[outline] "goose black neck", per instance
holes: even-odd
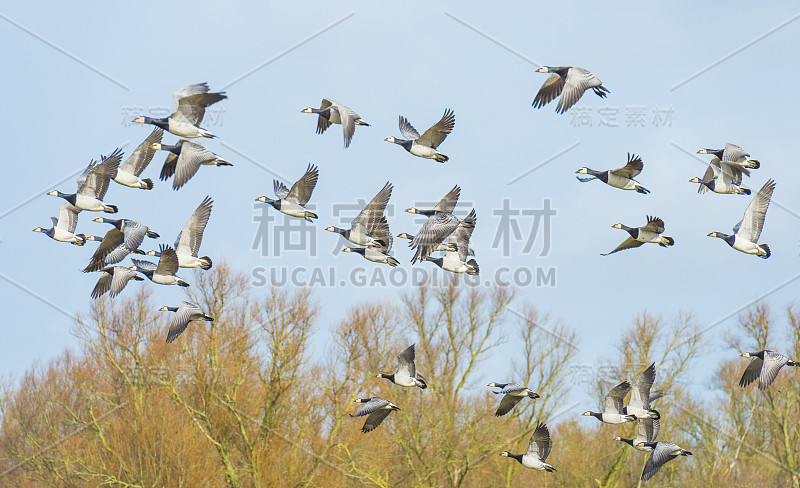
[[[168,130],[169,123],[167,118],[156,118],[144,117],[144,121],[146,124],[150,124],[158,127],[164,130]]]

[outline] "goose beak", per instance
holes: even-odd
[[[352,252],[352,249],[349,247],[347,247],[343,249],[343,252]]]
[[[745,358],[749,358],[750,356],[751,355],[747,352],[745,352],[740,355]]]
[[[144,123],[145,121],[143,116],[138,116],[132,121],[135,123]]]
[[[705,149],[701,149],[696,152],[699,154],[707,154],[707,150]]]
[[[542,66],[537,69],[536,68],[536,72],[545,73],[549,72],[547,67],[543,66]]]
[[[499,455],[504,457],[508,457],[508,452],[504,451],[499,454]]]
[[[412,214],[416,213],[416,208],[412,208],[414,207],[404,210],[408,213],[412,213]]]
[[[706,235],[709,237],[717,237],[717,233],[716,232],[712,232]]]
[[[617,224],[612,225],[612,228],[621,229],[622,227],[623,226],[619,223],[615,223]]]
[[[96,217],[98,218],[93,219],[94,222],[103,223],[104,221],[105,220],[101,217]]]
[[[688,181],[691,183],[700,183],[700,182],[699,178],[695,177],[694,177]]]
[[[312,109],[309,107],[302,109],[301,113],[312,113]]]
[[[34,232],[42,232],[42,228],[40,227],[38,227],[33,229]]]
[[[256,201],[264,203],[266,203],[266,198],[265,196],[262,196],[258,197],[254,200]]]
[[[160,308],[159,311],[168,311],[168,310],[167,306],[164,306]]]
[[[57,191],[55,190],[53,190],[49,192],[46,194],[52,196],[57,196]]]
[[[392,136],[390,136],[385,139],[386,142],[395,142],[395,138]]]

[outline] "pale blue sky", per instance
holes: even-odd
[[[80,274],[94,248],[57,243],[30,230],[47,224],[63,201],[43,195],[52,188],[73,193],[75,178],[53,185],[123,143],[127,155],[152,129],[127,123],[139,108],[171,108],[171,93],[185,84],[207,81],[213,90],[225,89],[229,96],[205,125],[220,139],[199,141],[235,165],[231,168],[204,168],[178,193],[157,179],[164,156],[159,153],[144,174],[157,182],[153,192],[136,191],[112,183],[105,200],[120,207],[119,216],[139,220],[158,232],[169,244],[205,194],[216,200],[201,252],[242,269],[309,266],[335,269],[337,280],[370,263],[354,255],[331,256],[337,237],[322,229],[333,223],[331,204],[371,198],[387,180],[394,183],[392,233],[416,231],[415,219],[401,210],[420,201],[437,200],[458,182],[464,201],[474,202],[479,222],[472,241],[485,281],[505,267],[556,268],[556,287],[522,287],[517,295],[577,329],[580,342],[579,364],[594,364],[610,354],[619,332],[644,310],[672,319],[681,311],[692,311],[700,322],[710,324],[798,274],[800,206],[795,156],[798,64],[799,9],[794,2],[733,2],[721,7],[688,2],[661,4],[626,2],[622,8],[591,2],[570,4],[457,2],[408,2],[391,7],[367,1],[236,4],[139,2],[135,4],[99,3],[76,10],[70,3],[39,7],[17,3],[3,7],[0,37],[5,48],[4,113],[0,126],[5,136],[7,179],[0,201],[0,290],[4,297],[5,326],[0,329],[0,372],[13,375],[78,343],[70,333],[70,319],[53,307],[72,312],[86,311],[97,276]],[[774,255],[767,261],[739,253],[705,234],[713,230],[727,232],[741,217],[750,197],[698,193],[688,180],[705,170],[693,152],[728,142],[740,144],[763,164],[745,184],[757,190],[770,177],[778,182],[761,241],[769,244]],[[317,257],[308,260],[302,252],[266,257],[251,249],[255,231],[253,199],[272,192],[272,172],[294,181],[310,162],[320,165],[320,180],[312,199],[318,208]],[[539,209],[546,197],[555,209],[550,255],[540,258],[541,239],[530,254],[520,252],[525,242],[513,242],[509,258],[491,247],[499,220],[493,213],[507,197],[514,209]],[[554,103],[537,110],[530,103],[546,77],[525,59],[548,65],[575,65],[591,70],[611,92],[605,101],[588,92],[566,115],[556,115]],[[417,158],[382,139],[398,135],[397,115],[405,115],[420,132],[438,120],[447,106],[456,112],[456,128],[439,149],[451,158],[445,165]],[[573,171],[584,165],[600,170],[622,166],[629,151],[641,155],[646,165],[638,180],[653,192],[645,196],[575,179]],[[339,125],[318,137],[314,117],[299,112],[306,106],[316,107],[324,96],[356,110],[372,127],[358,127],[351,147],[344,151]],[[398,294],[392,286],[361,289],[328,287],[315,291],[322,308],[319,338],[357,301]],[[661,216],[677,244],[671,249],[649,246],[601,258],[626,237],[611,224],[642,225],[646,214]],[[509,344],[485,367],[487,379],[513,378],[506,359],[517,351]],[[800,279],[771,294],[767,300],[779,309],[796,297]],[[108,226],[91,222],[95,214],[81,213],[78,231],[102,235]],[[182,292],[176,287],[157,287],[158,304],[177,304]],[[643,127],[628,127],[627,111],[644,110]],[[396,241],[395,255],[409,271],[411,252]],[[617,113],[617,127],[599,126],[603,110]],[[654,110],[669,111],[669,123],[654,124]],[[578,112],[587,115],[593,126],[574,126]],[[470,29],[457,18],[506,46],[517,55]],[[777,30],[725,60],[728,55],[782,25]],[[297,48],[297,44],[336,22],[341,22]],[[733,327],[735,316],[722,323],[713,333]],[[560,153],[558,157],[509,185],[516,178]],[[519,222],[525,236],[532,221],[527,216]],[[677,84],[716,63],[714,67],[676,88]],[[708,379],[707,370],[696,374],[698,383]],[[722,354],[707,360],[711,368]],[[165,144],[178,139],[166,133]],[[50,306],[20,288],[41,296]]]

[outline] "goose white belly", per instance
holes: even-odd
[[[389,256],[380,251],[376,250],[374,247],[367,247],[364,254],[364,258],[372,262],[380,263],[384,264],[389,262]]]
[[[114,177],[114,181],[122,185],[133,188],[143,188],[147,187],[146,183],[145,183],[138,177],[130,173],[118,171],[116,176]]]
[[[657,233],[649,231],[640,231],[636,240],[646,243],[659,243],[663,242],[661,235]]]
[[[194,268],[201,267],[202,261],[197,257],[193,256],[190,254],[178,254],[179,267],[188,268]]]
[[[730,182],[722,180],[718,177],[714,182],[714,187],[712,191],[719,194],[730,194],[737,193],[738,186]]]
[[[615,413],[602,413],[602,421],[609,424],[620,424],[625,423],[628,421],[624,415]]]
[[[202,135],[200,129],[187,121],[183,120],[176,120],[171,117],[168,120],[168,131],[171,133],[181,137],[192,138],[196,138]]]
[[[637,185],[635,181],[629,178],[618,176],[612,173],[608,173],[608,184],[614,187],[626,190],[634,190]]]
[[[538,457],[527,454],[523,454],[521,461],[521,464],[525,467],[536,470],[540,470],[540,471],[545,469],[545,464]]]
[[[442,263],[442,269],[455,273],[466,273],[471,270],[471,267],[461,260],[456,252],[447,252],[444,257]],[[516,392],[510,394],[514,396],[526,396],[526,393]]]
[[[104,203],[96,198],[87,196],[82,194],[77,194],[75,201],[75,207],[80,208],[78,209],[89,211],[104,211],[106,207]]]
[[[375,244],[373,238],[367,235],[366,230],[363,226],[356,224],[351,230],[349,235],[348,240],[354,244],[364,246],[374,246]]]
[[[741,252],[749,254],[755,254],[757,255],[764,254],[764,252],[757,244],[752,242],[745,238],[741,237],[737,234],[734,239],[733,248]]]
[[[305,208],[298,204],[293,202],[290,202],[286,200],[281,200],[280,212],[295,217],[304,218],[306,212]]]
[[[338,109],[331,107],[330,113],[329,116],[328,121],[333,124],[341,124],[341,118]]]
[[[179,282],[179,278],[173,275],[165,275],[153,273],[152,280],[155,283],[165,285],[174,285]]]
[[[71,232],[56,227],[53,234],[52,239],[62,242],[75,243],[81,242],[81,239]]]
[[[434,159],[438,152],[434,149],[414,142],[411,147],[409,152],[413,155],[424,158],[430,159]]]

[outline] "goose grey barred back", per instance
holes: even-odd
[[[122,231],[114,227],[107,232],[104,237],[92,236],[85,237],[87,241],[100,241],[100,244],[93,254],[89,263],[82,272],[91,272],[98,271],[104,267],[118,263],[131,253],[142,254],[146,253],[138,249],[131,250],[125,244],[125,236]]]
[[[443,242],[437,246],[434,252],[446,252],[450,251],[455,252],[458,250],[457,244],[452,240],[449,237],[447,242]],[[396,236],[399,238],[406,239],[412,242],[415,236],[410,234],[405,233],[401,233]],[[474,251],[471,247],[469,250],[469,255],[474,255]]]
[[[84,245],[86,241],[85,235],[81,233],[75,233],[78,220],[78,214],[81,210],[66,202],[59,208],[59,218],[51,217],[53,227],[47,229],[40,227],[33,228],[33,231],[42,233],[55,240],[61,242],[66,242],[80,246]]]
[[[742,219],[733,229],[733,234],[729,235],[721,232],[710,232],[708,236],[722,239],[735,250],[767,259],[772,255],[768,244],[757,244],[763,228],[767,211],[776,185],[774,180],[769,179],[753,198],[745,211]]]
[[[56,190],[49,191],[48,195],[64,198],[68,202],[79,210],[96,211],[101,211],[114,214],[118,211],[117,207],[103,202],[110,180],[115,176],[122,157],[122,151],[118,148],[109,156],[101,156],[100,163],[92,160],[77,181],[77,192],[73,194],[66,194]]]
[[[749,159],[750,154],[742,148],[736,145],[729,143],[727,143],[723,149],[711,149],[705,148],[698,150],[698,154],[712,154],[722,161],[731,162],[735,163],[743,167],[753,169],[758,169],[760,166],[760,161]]]
[[[722,161],[715,156],[708,166],[702,178],[694,177],[688,181],[699,184],[698,193],[702,194],[710,190],[715,193],[722,194],[743,194],[748,195],[751,193],[749,189],[741,187],[743,175],[750,176],[749,170],[735,163]]]
[[[108,292],[110,297],[114,298],[122,291],[130,280],[141,281],[145,279],[141,277],[131,267],[115,266],[110,266],[100,269],[101,275],[91,293],[91,298],[96,299]]]
[[[455,121],[454,113],[451,109],[446,109],[443,116],[440,120],[421,135],[417,131],[404,116],[399,116],[399,128],[401,133],[405,139],[397,139],[392,136],[386,138],[385,141],[397,144],[413,155],[423,158],[432,159],[442,163],[448,161],[448,156],[438,152],[437,148],[454,129]]]
[[[520,402],[522,398],[528,398],[535,399],[540,397],[539,394],[522,385],[514,383],[500,383],[492,382],[487,385],[489,387],[501,388],[499,391],[493,391],[494,394],[500,395],[504,395],[498,407],[495,412],[495,416],[502,416],[506,414],[510,411]]]
[[[161,143],[163,132],[161,129],[156,127],[152,132],[131,154],[118,168],[113,180],[119,184],[133,188],[137,188],[149,190],[153,188],[153,181],[149,178],[140,179],[139,177],[151,161],[156,151],[153,146]]]
[[[366,236],[378,245],[358,248],[345,247],[342,252],[353,252],[361,255],[366,259],[373,262],[390,265],[391,267],[395,267],[399,265],[399,261],[390,255],[393,239],[386,218],[382,215],[378,223],[372,231]]]
[[[207,137],[212,138],[217,136],[198,126],[202,123],[207,107],[227,98],[225,92],[210,93],[207,83],[201,83],[184,87],[173,93],[174,108],[172,114],[165,118],[152,118],[144,116],[138,116],[132,121],[136,123],[151,124],[178,136],[188,138]]]
[[[142,273],[154,283],[165,285],[178,285],[184,287],[191,286],[181,279],[175,274],[178,270],[178,258],[174,249],[168,246],[162,244],[159,249],[160,255],[158,264],[142,260],[132,259],[134,264],[133,269]]]
[[[609,92],[592,73],[582,68],[566,66],[553,67],[542,66],[535,71],[542,73],[552,73],[544,83],[537,94],[532,104],[533,108],[539,108],[549,103],[556,98],[560,97],[556,109],[556,113],[563,114],[581,98],[586,90],[592,89],[600,98],[605,98]]]
[[[397,357],[398,361],[398,366],[396,372],[391,374],[386,374],[382,373],[376,374],[376,378],[384,378],[399,386],[406,387],[418,387],[421,389],[427,389],[427,383],[424,377],[416,371],[415,360],[415,343],[403,350]]]
[[[343,237],[354,244],[369,247],[385,247],[388,243],[377,239],[374,236],[379,225],[383,225],[384,212],[393,191],[393,185],[388,181],[383,187],[361,211],[352,222],[349,229],[344,229],[333,226],[326,227],[327,231],[338,233]]]
[[[203,234],[211,214],[213,202],[213,200],[207,195],[193,213],[177,237],[174,244],[174,248],[178,257],[179,267],[188,268],[200,268],[207,270],[211,268],[213,263],[209,256],[198,257],[200,245],[202,244]],[[148,255],[160,257],[160,252],[151,250],[147,252]]]
[[[479,265],[475,259],[468,260],[469,250],[469,242],[477,221],[475,209],[472,209],[469,215],[462,222],[463,225],[457,227],[448,238],[454,240],[456,245],[456,251],[447,251],[443,257],[433,257],[429,256],[424,259],[432,262],[444,270],[456,273],[466,273],[470,275],[479,275]]]
[[[140,247],[145,237],[158,238],[159,234],[151,230],[146,226],[138,222],[128,219],[111,219],[100,217],[93,219],[94,222],[103,223],[107,223],[112,225],[123,233],[123,243],[130,252],[133,252]]]
[[[656,374],[655,364],[651,363],[636,379],[632,386],[630,402],[624,409],[625,414],[633,415],[638,419],[660,419],[660,414],[657,410],[650,408],[650,391],[655,380]]]
[[[657,217],[647,216],[647,224],[642,227],[629,227],[618,222],[611,227],[624,230],[629,233],[629,237],[614,249],[608,253],[600,254],[604,256],[612,254],[622,250],[638,247],[645,243],[655,243],[662,247],[668,247],[674,245],[674,238],[660,235],[665,231],[664,221]]]
[[[197,172],[201,166],[234,166],[197,142],[181,139],[174,145],[169,145],[158,143],[153,143],[152,148],[156,150],[164,150],[169,152],[159,176],[161,180],[165,181],[174,175],[172,188],[177,191],[188,182]]]
[[[527,452],[524,454],[512,454],[507,451],[500,452],[501,456],[508,457],[516,460],[524,467],[536,470],[544,470],[548,472],[556,472],[556,468],[545,462],[552,448],[552,442],[548,428],[545,423],[538,422],[529,441]]]
[[[355,417],[368,416],[361,430],[362,433],[368,433],[378,427],[391,412],[401,410],[398,406],[387,400],[382,399],[378,397],[372,397],[368,398],[357,398],[354,403],[359,403],[363,405],[355,415],[350,414],[351,417]]]
[[[800,363],[791,360],[782,354],[768,350],[764,350],[756,352],[744,352],[741,356],[747,358],[751,358],[750,362],[744,372],[739,382],[739,387],[745,387],[754,381],[758,379],[758,389],[763,391],[770,386],[783,366],[789,366],[800,367]]]
[[[159,309],[161,311],[168,311],[175,312],[170,321],[168,335],[165,342],[172,343],[187,327],[190,322],[197,321],[213,321],[214,319],[193,303],[186,301],[182,301],[178,307],[173,307],[165,306]]]
[[[651,192],[643,187],[634,178],[641,173],[643,166],[643,162],[641,157],[628,153],[628,159],[626,165],[618,169],[602,171],[598,171],[585,167],[579,168],[575,173],[582,174],[588,174],[591,176],[586,178],[576,177],[580,182],[587,182],[596,179],[601,181],[607,185],[625,190],[634,190],[642,194],[647,194]]]
[[[319,172],[317,166],[309,164],[306,171],[302,177],[292,185],[291,189],[287,188],[283,183],[277,180],[273,180],[274,190],[277,199],[272,199],[266,196],[257,197],[256,201],[269,204],[274,208],[284,214],[295,217],[302,218],[310,222],[319,216],[305,208],[318,181]]]
[[[302,110],[303,113],[312,113],[318,115],[317,128],[316,130],[317,134],[322,134],[332,124],[341,124],[343,131],[345,148],[349,147],[354,134],[356,125],[365,126],[371,126],[362,120],[359,115],[347,107],[329,99],[323,99],[319,109],[308,107]]]
[[[641,442],[636,445],[640,448],[651,448],[652,452],[646,463],[641,476],[641,480],[646,482],[656,474],[664,464],[680,456],[691,456],[692,452],[686,450],[671,442],[665,441],[660,441],[656,442]]]
[[[587,411],[582,414],[585,416],[592,416],[605,423],[612,424],[621,424],[627,422],[631,422],[636,420],[635,415],[624,414],[624,398],[631,389],[630,383],[624,381],[613,388],[605,397],[603,411],[599,413],[591,411]]]
[[[652,451],[654,449],[646,443],[654,442],[660,430],[660,420],[652,418],[644,418],[637,421],[637,434],[635,438],[631,439],[619,437],[620,436],[614,437],[614,440],[625,443],[637,450],[648,452]]]

